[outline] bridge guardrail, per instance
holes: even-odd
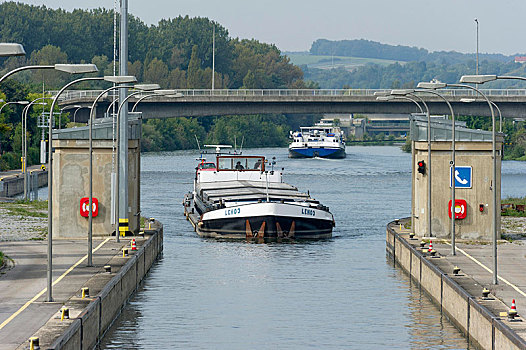
[[[314,97],[341,96],[374,96],[374,92],[387,92],[392,89],[213,89],[178,89],[177,92],[187,97],[204,96],[231,97],[242,96],[251,96],[255,97],[264,96],[310,96]],[[74,99],[85,98],[95,99],[103,90],[73,90],[63,92],[59,99],[61,102]],[[479,89],[488,96],[526,96],[526,89]],[[468,89],[440,89],[440,93],[446,96],[461,97],[472,97],[478,95],[475,91]],[[58,91],[48,91],[52,96],[56,95]],[[429,94],[423,93],[416,93],[425,96],[429,96]],[[114,93],[107,96],[117,96]],[[141,97],[140,93],[137,97]]]

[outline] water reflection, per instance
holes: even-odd
[[[276,156],[279,168],[285,167],[285,180],[329,206],[336,220],[333,238],[325,241],[257,244],[242,242],[222,242],[198,238],[182,214],[181,201],[184,193],[191,190],[196,153],[191,151],[144,155],[142,159],[142,212],[163,222],[165,226],[165,242],[164,257],[153,269],[143,285],[104,340],[102,349],[122,348],[155,349],[162,347],[182,349],[277,349],[300,349],[304,348],[347,349],[381,348],[389,349],[468,348],[465,339],[402,271],[385,262],[385,224],[395,218],[407,216],[410,211],[410,155],[402,152],[396,147],[351,147],[347,158],[333,161],[287,159],[287,149],[246,150],[245,154]],[[526,165],[503,163],[503,193],[516,193],[516,188],[526,189]]]

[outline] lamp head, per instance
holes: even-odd
[[[76,74],[89,73],[98,72],[98,67],[94,64],[55,64],[53,69],[60,71],[72,74]]]
[[[393,96],[378,96],[377,95],[376,100],[381,101],[390,101],[395,99],[395,97]]]
[[[159,84],[137,84],[133,86],[135,89],[145,91],[153,91],[161,89]]]
[[[25,101],[17,101],[16,103],[20,105],[27,105],[31,102],[27,101],[23,100]]]
[[[131,83],[136,83],[137,81],[136,77],[134,76],[104,76],[104,80],[110,82],[118,84]]]
[[[374,94],[374,96],[388,96],[390,95],[390,91],[375,91]]]
[[[496,75],[465,75],[461,77],[460,82],[461,83],[484,84],[482,83],[484,83],[498,79]]]
[[[471,103],[476,101],[476,99],[474,98],[462,98],[461,97],[460,102],[467,103]]]
[[[26,54],[24,49],[22,45],[17,43],[0,43],[0,57],[20,56],[24,56]]]
[[[164,89],[166,90],[157,90],[153,92],[156,94],[157,94],[165,96],[179,98],[179,97],[183,97],[183,95],[180,91],[179,93],[177,90]]]
[[[422,82],[418,83],[417,87],[419,88],[426,89],[439,89],[447,87],[447,84],[436,80],[434,80],[430,82]]]
[[[415,91],[414,89],[393,89],[395,90],[391,90],[391,95],[399,96],[403,96],[412,93],[416,92]]]

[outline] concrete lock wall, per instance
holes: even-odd
[[[80,200],[84,197],[89,197],[89,141],[81,140],[52,140],[55,151],[53,161],[53,232],[54,238],[77,238],[86,237],[88,232],[88,218],[80,216]],[[99,236],[110,235],[114,230],[111,215],[111,197],[112,149],[113,145],[111,140],[93,140],[93,197],[98,199],[99,206],[98,215],[93,218],[93,235]],[[139,228],[140,200],[139,196],[140,188],[139,178],[140,166],[140,152],[138,140],[129,140],[128,159],[128,214],[130,231],[137,233]]]
[[[456,141],[455,166],[472,166],[472,188],[456,188],[455,198],[465,200],[467,204],[466,218],[455,220],[456,238],[492,240],[492,217],[493,189],[497,193],[497,226],[498,234],[500,238],[501,164],[501,154],[502,142],[497,142],[497,184],[493,187],[492,152],[492,142],[460,142]],[[414,149],[412,157],[413,165],[413,227],[415,234],[424,236],[427,232],[428,220],[427,207],[429,170],[431,173],[431,185],[432,235],[438,237],[450,237],[451,223],[448,213],[448,204],[451,199],[450,174],[451,148],[451,142],[434,142],[432,143],[431,160],[430,168],[428,162],[427,142],[414,142]],[[416,164],[422,160],[426,163],[426,174],[422,175],[417,170]],[[483,205],[483,211],[480,211],[479,205]]]
[[[24,179],[23,174],[18,174],[20,175],[8,176],[0,178],[0,197],[13,197],[20,194],[24,193]],[[33,174],[37,176],[38,188],[47,186],[48,174],[46,170],[33,170],[28,173],[28,180],[31,181],[30,174]]]
[[[158,225],[155,230],[151,231],[152,235],[105,286],[94,298],[79,315],[62,333],[48,349],[59,350],[59,349],[70,350],[92,349],[100,342],[109,328],[120,313],[127,301],[137,288],[163,249],[163,225]]]
[[[398,264],[413,280],[417,282],[436,304],[440,306],[440,309],[449,319],[466,337],[471,342],[482,349],[526,349],[526,342],[498,318],[494,317],[490,311],[480,304],[457,283],[441,271],[421,253],[395,232],[391,223],[387,226],[386,245],[386,250],[394,264]]]

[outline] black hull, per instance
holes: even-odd
[[[261,217],[232,218],[203,221],[195,228],[199,236],[206,237],[233,239],[260,238],[267,239],[278,239],[282,238],[297,239],[324,239],[332,237],[333,221],[314,219],[299,217],[263,216]]]

